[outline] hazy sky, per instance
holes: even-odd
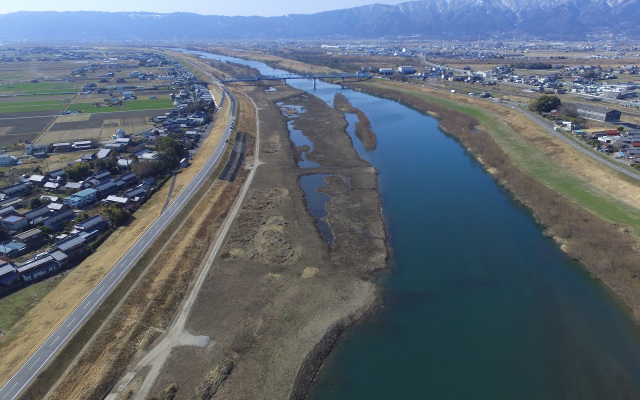
[[[202,14],[235,16],[240,15],[246,16],[250,15],[275,16],[290,14],[306,14],[330,10],[341,9],[376,3],[387,4],[398,4],[407,0],[326,0],[322,1],[294,0],[185,0],[107,0],[100,1],[84,0],[30,0],[22,1],[0,0],[0,14],[22,11],[103,11],[143,11],[163,13],[178,12],[190,12]]]

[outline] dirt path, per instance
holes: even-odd
[[[257,170],[260,165],[258,151],[260,147],[259,120],[258,108],[255,103],[251,100],[255,110],[257,124],[256,129],[256,151],[254,163],[241,191],[223,225],[220,233],[203,263],[203,267],[188,297],[181,308],[176,320],[162,340],[138,362],[131,371],[115,386],[115,390],[106,399],[116,399],[119,394],[129,389],[129,383],[142,371],[148,371],[141,385],[130,399],[145,399],[170,355],[173,348],[180,346],[189,346],[206,347],[209,343],[209,338],[205,336],[194,336],[188,333],[185,328],[186,320],[210,270],[213,266],[213,262],[223,244],[243,202]]]
[[[276,91],[260,87],[245,86],[240,89],[251,97],[259,109],[260,129],[259,160],[265,163],[259,168],[215,261],[216,267],[209,270],[183,328],[192,335],[211,338],[207,347],[187,346],[173,347],[168,356],[148,393],[149,397],[171,396],[175,399],[272,399],[303,398],[317,369],[339,334],[375,304],[377,288],[370,280],[373,272],[386,266],[385,230],[380,213],[380,201],[375,170],[358,157],[345,130],[346,122],[342,114],[315,97],[304,94],[290,87],[278,87]],[[303,174],[330,173],[325,190],[331,197],[326,219],[334,234],[335,240],[331,247],[324,241],[314,219],[309,213],[299,179]],[[308,156],[326,168],[304,169],[296,165],[302,150],[292,145],[286,128],[289,119],[314,142],[314,151]],[[138,397],[147,390],[141,376],[153,367],[140,368],[139,378],[126,377],[121,388],[131,378],[130,384],[120,392],[123,396],[132,390]],[[297,105],[308,111],[295,116],[280,111],[280,101],[287,109]],[[241,111],[249,107],[241,107],[240,125],[251,118]],[[252,155],[247,155],[246,162],[251,163]]]

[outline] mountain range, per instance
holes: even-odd
[[[0,15],[0,40],[5,41],[178,41],[226,40],[233,39],[256,40],[262,39],[373,38],[407,36],[470,38],[495,35],[526,35],[559,40],[583,38],[590,34],[624,34],[631,37],[640,33],[640,0],[423,0],[391,5],[376,4],[313,14],[298,14],[275,17],[234,17],[185,13],[160,14],[145,12],[19,12]]]

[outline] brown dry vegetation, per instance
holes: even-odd
[[[185,295],[196,271],[200,269],[219,226],[238,191],[239,185],[220,181],[211,178],[206,192],[200,193],[200,200],[182,222],[169,231],[175,233],[167,243],[158,242],[149,253],[156,256],[150,260],[148,269],[124,300],[113,316],[89,344],[62,381],[49,397],[53,399],[91,399],[104,397],[122,375],[127,365],[137,355],[141,355],[169,326],[177,309]]]
[[[385,88],[358,84],[359,88],[375,95],[394,98],[438,117],[442,129],[453,136],[483,163],[499,183],[511,191],[515,197],[531,209],[536,220],[547,229],[546,233],[562,244],[562,248],[572,257],[581,262],[592,275],[606,284],[623,299],[624,303],[632,309],[636,320],[640,320],[640,256],[637,238],[625,227],[606,221],[578,206],[520,170],[487,132],[483,130],[475,131],[471,128],[480,126],[479,121],[471,115],[455,111],[400,90],[392,85]]]
[[[209,336],[214,344],[205,350],[193,347],[180,347],[174,349],[151,393],[160,394],[171,385],[177,385],[176,399],[247,399],[302,398],[319,365],[339,334],[374,304],[376,287],[369,281],[372,272],[385,266],[384,226],[380,214],[375,170],[358,158],[345,132],[346,122],[343,115],[316,98],[286,87],[278,87],[277,91],[266,92],[261,87],[241,86],[257,102],[260,112],[261,142],[260,166],[253,181],[252,187],[221,251],[208,275],[187,323],[187,329],[191,334]],[[324,242],[314,221],[308,212],[298,180],[301,175],[315,172],[337,174],[328,178],[323,190],[330,195],[327,218],[336,239],[331,246]],[[314,151],[308,155],[326,168],[311,170],[300,169],[296,163],[301,151],[290,142],[285,122],[287,118],[274,103],[281,101],[288,105],[302,106],[308,111],[295,117],[295,128],[303,131],[314,143]],[[342,175],[350,177],[350,186]]]
[[[364,112],[353,106],[347,98],[342,93],[336,93],[334,97],[334,106],[339,110],[346,113],[353,113],[357,115],[358,119],[356,126],[355,133],[362,141],[365,148],[369,150],[375,149],[377,145],[377,138],[372,129],[370,121]]]

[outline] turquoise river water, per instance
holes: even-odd
[[[384,294],[380,307],[341,338],[322,369],[310,395],[310,400],[371,399],[640,399],[640,330],[607,290],[562,253],[551,240],[543,236],[528,210],[512,199],[453,138],[440,131],[435,119],[397,103],[319,82],[315,91],[311,81],[291,80],[287,82],[330,103],[338,90],[369,117],[378,140],[377,149],[367,152],[353,133],[356,117],[348,114],[349,132],[360,155],[378,170],[383,213],[388,230],[391,252],[390,269],[378,278]],[[263,64],[200,53],[208,57],[248,64],[266,74],[285,74]]]

